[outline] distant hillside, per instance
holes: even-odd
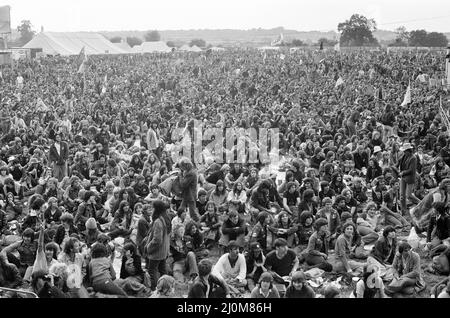
[[[302,31],[290,30],[279,27],[272,29],[258,29],[242,30],[224,29],[176,30],[163,30],[159,31],[164,41],[174,41],[180,43],[187,43],[195,38],[199,38],[203,39],[209,44],[217,45],[221,44],[226,46],[235,44],[258,45],[268,45],[272,41],[278,37],[281,32],[283,34],[285,41],[290,41],[293,39],[299,39],[309,44],[315,43],[321,38],[326,38],[332,40],[337,38],[337,32],[333,31],[326,32],[314,31]],[[114,32],[106,31],[100,31],[105,37],[110,38],[117,36],[126,37],[133,36],[138,37],[143,39],[145,34],[149,31],[118,31]],[[377,30],[374,34],[377,39],[381,42],[386,42],[393,41],[396,36],[395,31]],[[450,32],[445,34],[450,40]]]

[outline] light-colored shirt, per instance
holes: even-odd
[[[227,254],[222,255],[219,259],[215,265],[212,270],[212,274],[216,276],[225,280],[230,278],[232,279],[236,278],[242,281],[245,279],[247,270],[245,258],[243,254],[239,253],[238,258],[233,268],[229,261],[229,253],[225,253]]]

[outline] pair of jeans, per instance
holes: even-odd
[[[194,201],[187,201],[184,199],[183,199],[180,205],[180,208],[184,209],[184,208],[188,207],[189,212],[191,219],[197,222],[200,220],[200,217],[196,210],[196,202]]]
[[[400,228],[405,227],[410,225],[410,223],[401,215],[397,213],[395,215],[387,214],[385,216],[385,224],[394,226],[394,228]]]
[[[112,280],[108,279],[103,281],[95,282],[92,285],[92,286],[96,292],[100,292],[104,294],[113,295],[119,295],[127,297],[127,295],[124,290],[117,285],[116,285]]]
[[[60,183],[62,179],[67,176],[67,163],[65,163],[61,165],[54,163],[53,166],[53,176],[58,179],[58,180]]]
[[[150,277],[151,285],[151,289],[154,291],[156,289],[158,278],[158,271],[161,276],[167,274],[166,263],[166,259],[160,260],[155,260],[147,259],[146,265],[148,273],[149,273]]]
[[[401,179],[400,184],[400,197],[402,214],[405,215],[407,212],[407,205],[406,203],[407,199],[411,201],[415,204],[421,203],[420,202],[420,201],[414,194],[414,190],[415,184],[413,183],[408,184],[404,179]]]
[[[348,131],[348,135],[350,138],[355,135],[356,135],[356,125],[353,121],[349,120],[347,120],[346,124]]]
[[[193,251],[189,251],[185,259],[174,263],[173,266],[173,270],[174,272],[178,271],[182,273],[182,274],[186,273],[190,276],[189,277],[193,274],[197,274],[198,276],[198,271],[196,255]]]

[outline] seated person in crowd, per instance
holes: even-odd
[[[285,298],[315,298],[315,293],[313,289],[309,286],[306,279],[306,275],[301,271],[296,271],[298,272],[294,272],[292,276],[292,280],[290,284],[286,289]]]
[[[299,266],[299,261],[297,256],[294,250],[288,248],[287,240],[281,238],[277,238],[274,243],[275,250],[274,250],[267,254],[264,264],[264,266],[267,270],[267,271],[273,275],[275,282],[286,285],[291,278],[293,273],[296,272]]]
[[[413,251],[411,245],[404,241],[399,244],[398,251],[395,256],[393,262],[392,267],[394,271],[394,278],[390,284],[386,286],[385,293],[390,296],[393,297],[399,294],[404,294],[409,295],[423,290],[426,286],[421,274],[420,255]]]
[[[246,276],[247,272],[245,256],[239,252],[240,246],[236,241],[229,241],[228,248],[229,252],[222,255],[214,266],[212,270],[212,274],[217,277],[222,279],[232,288],[242,288],[247,285]]]
[[[352,245],[353,236],[355,235],[356,231],[356,226],[352,222],[348,222],[342,225],[343,232],[337,239],[335,245],[336,262],[333,266],[333,270],[337,272],[345,272],[350,273],[356,275],[360,274],[363,270],[364,263],[358,262],[352,259],[354,256]]]

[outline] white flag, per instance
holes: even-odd
[[[280,33],[279,37],[275,40],[271,42],[271,46],[275,46],[279,45],[283,43],[283,40],[284,38],[282,33]]]
[[[418,80],[423,83],[427,82],[426,81],[425,75],[423,74],[421,74],[417,76],[416,80]]]
[[[407,90],[404,97],[403,104],[402,102],[401,106],[405,106],[410,103],[411,103],[411,90],[410,83],[407,88]]]
[[[334,45],[334,50],[338,52],[340,52],[340,44],[339,42],[337,43],[336,43],[335,47]]]
[[[48,106],[45,104],[41,98],[38,98],[37,100],[36,107],[38,110],[42,112],[47,111],[49,110]]]
[[[450,49],[447,49],[446,64],[446,73],[447,87],[450,88]]]
[[[344,79],[343,81],[342,77],[339,77],[337,81],[336,80],[335,88],[339,87],[340,85],[344,84]]]
[[[104,78],[104,80],[102,88],[101,95],[104,95],[106,93],[107,87],[107,73]]]

